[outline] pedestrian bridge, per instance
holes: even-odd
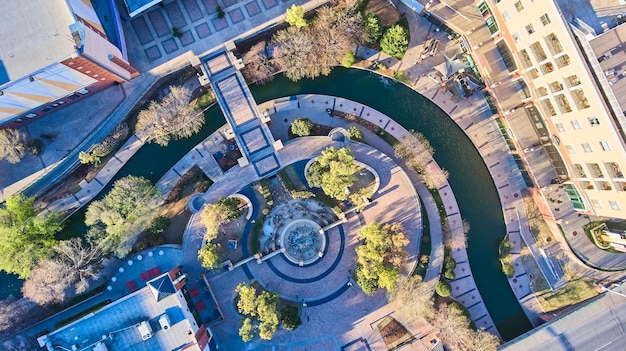
[[[266,177],[281,169],[279,158],[276,151],[282,149],[282,144],[280,140],[275,141],[267,125],[270,119],[267,114],[261,114],[253,97],[240,71],[243,66],[243,62],[235,58],[231,50],[235,47],[231,41],[221,49],[197,58],[200,60],[194,64],[200,64],[202,75],[199,79],[203,85],[210,85],[228,123],[232,129],[234,137],[242,156],[238,161],[240,166],[252,165],[259,177]]]

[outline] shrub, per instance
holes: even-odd
[[[294,135],[303,136],[309,136],[313,127],[313,124],[309,118],[305,118],[301,117],[295,120],[291,125],[291,130]]]
[[[453,257],[449,256],[451,255],[446,255],[444,259],[444,264],[445,270],[454,270],[456,267],[456,262]]]
[[[35,139],[28,143],[28,144],[27,148],[30,155],[35,156],[41,154],[43,146],[43,145],[40,139]]]
[[[455,277],[455,272],[452,270],[446,270],[444,273],[444,277],[448,280],[454,280],[456,276]]]
[[[509,263],[503,263],[502,266],[502,270],[505,275],[509,278],[513,277],[515,273],[515,269],[514,266]]]
[[[216,101],[212,94],[210,92],[206,92],[198,98],[196,103],[198,108],[203,109],[204,109],[210,106],[210,105]]]
[[[351,51],[349,51],[345,53],[342,60],[342,65],[347,68],[351,67],[354,64],[355,60],[355,56],[353,52]]]
[[[451,287],[449,283],[445,281],[439,281],[436,287],[436,292],[439,296],[444,297],[449,297],[452,291]]]
[[[220,19],[225,17],[225,12],[222,8],[221,6],[217,6],[216,9],[217,14],[217,18]]]
[[[308,191],[292,191],[291,194],[293,198],[298,199],[310,198],[314,197],[314,194],[312,192]]]
[[[182,35],[182,34],[177,27],[172,27],[172,35],[175,37],[181,37]]]
[[[153,233],[161,233],[166,230],[169,226],[170,222],[170,219],[164,216],[158,216],[152,220],[150,230]]]
[[[291,305],[287,305],[282,308],[280,312],[281,316],[281,320],[284,328],[288,330],[295,330],[302,323],[301,319],[299,315],[299,311],[297,307]]]
[[[83,152],[81,151],[78,156],[79,160],[82,164],[91,164],[96,166],[100,164],[101,162],[101,157],[99,156],[94,155],[90,153]]]
[[[352,126],[348,128],[348,137],[352,140],[358,141],[362,141],[364,138],[364,134],[358,127]]]
[[[400,25],[394,25],[387,30],[383,35],[380,44],[382,51],[387,54],[398,59],[402,59],[405,53],[408,48],[409,42],[409,35],[406,29]]]

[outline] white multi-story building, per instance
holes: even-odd
[[[526,104],[533,104],[540,110],[543,124],[547,126],[552,144],[556,145],[567,169],[567,180],[564,187],[576,210],[607,217],[626,218],[626,137],[624,131],[626,124],[624,113],[626,107],[626,27],[613,8],[608,16],[598,18],[599,11],[593,12],[594,1],[566,1],[562,4],[556,0],[486,0],[478,4],[479,8],[488,6],[494,18],[487,19],[487,25],[497,22],[492,33],[499,31],[499,40],[505,40],[513,52],[517,62],[517,70],[510,74],[525,82],[529,93]],[[618,9],[619,0],[613,0]]]

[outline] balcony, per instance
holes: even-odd
[[[537,61],[539,62],[543,61],[547,59],[547,56],[544,50],[539,42],[534,42],[530,47]]]
[[[615,182],[616,190],[619,191],[626,191],[626,182]]]
[[[572,87],[577,86],[581,84],[581,82],[577,75],[571,75],[566,78],[566,80],[568,87]]]
[[[578,108],[581,109],[585,109],[590,107],[588,100],[585,96],[584,92],[580,89],[577,89],[571,92],[571,93]]]
[[[576,177],[579,178],[587,178],[586,174],[581,164],[573,164],[573,171]]]
[[[572,62],[567,54],[562,55],[562,56],[555,58],[555,61],[558,67],[561,68],[562,68],[569,65]]]
[[[551,62],[547,62],[544,64],[540,66],[542,67],[540,67],[543,73],[546,74],[550,73],[554,71],[554,67],[552,63]]]
[[[564,94],[560,94],[562,95],[556,95],[555,98],[560,109],[562,113],[565,113],[572,112],[572,108]]]
[[[518,54],[520,60],[524,68],[529,68],[533,66],[533,64],[528,53],[525,49],[522,49]]]
[[[598,189],[604,191],[608,191],[612,190],[612,187],[610,183],[606,181],[599,181],[601,182],[597,182]]]
[[[557,81],[553,81],[555,82],[550,83],[549,87],[550,86],[552,93],[561,91],[564,89],[563,84]]]
[[[537,93],[539,97],[543,97],[548,95],[548,90],[544,87],[538,87],[536,90]]]
[[[601,169],[597,163],[589,163],[591,164],[587,164],[593,178],[604,178],[604,175]]]
[[[593,190],[594,188],[594,186],[592,182],[586,181],[581,181],[580,184],[583,189],[589,190]]]
[[[613,162],[605,164],[606,168],[610,171],[613,178],[624,178],[624,175],[620,167],[617,163]]]
[[[553,105],[549,99],[545,99],[540,101],[544,112],[550,116],[556,116],[557,114],[555,109]]]
[[[556,55],[564,51],[557,37],[554,33],[552,33],[545,37],[546,43],[552,55]]]

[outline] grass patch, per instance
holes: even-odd
[[[544,290],[535,292],[538,300],[542,306],[545,312],[550,312],[574,305],[589,299],[598,295],[599,293],[592,279],[578,275],[567,269],[565,269],[565,275],[569,283],[564,287],[555,291],[550,291],[549,288]]]
[[[264,221],[262,219],[258,219],[253,225],[251,229],[250,242],[250,254],[253,255],[259,252],[260,250],[260,236],[262,229]]]
[[[397,139],[392,135],[386,131],[382,129],[379,129],[379,131],[377,133],[378,136],[390,145],[393,146],[394,146],[399,143],[399,140]]]
[[[445,206],[439,193],[438,190],[428,188],[429,191],[433,197],[435,201],[437,208],[438,208],[442,225],[444,224],[445,216],[443,216],[445,213]]]

